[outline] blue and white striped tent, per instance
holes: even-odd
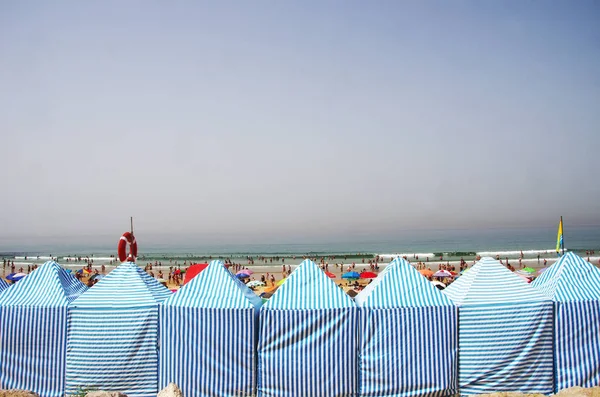
[[[252,396],[255,391],[255,378],[256,348],[258,325],[258,313],[262,300],[225,268],[223,262],[215,260],[204,270],[176,293],[161,304],[160,317],[159,390],[172,382],[176,383],[186,397],[209,397]]]
[[[568,252],[533,282],[532,286],[548,296],[555,302],[555,370],[555,392],[565,388],[576,386],[591,387],[600,385],[600,269],[573,253]]]
[[[26,277],[0,294],[0,389],[22,389],[36,392],[42,397],[65,396],[65,375],[68,305],[88,288],[53,261],[48,261],[39,267]]]
[[[443,396],[457,394],[458,381],[458,343],[457,338],[458,310],[448,298],[404,259],[396,259],[356,297],[355,301],[360,308],[361,315],[359,380],[361,396]]]
[[[485,257],[475,264],[472,268],[443,291],[459,308],[459,385],[461,394],[473,394],[508,391],[549,394],[552,392],[553,374],[553,309],[551,300],[528,284],[497,261],[491,258]]]
[[[0,293],[5,290],[9,288],[9,284],[2,278],[0,278]]]
[[[171,292],[134,263],[123,263],[115,269],[72,303],[67,346],[66,388],[68,393],[75,393],[79,386],[94,386],[104,390],[117,390],[130,396],[156,396],[158,381],[158,315],[159,303],[171,296]]]
[[[329,396],[356,396],[358,392],[357,373],[358,351],[358,309],[350,297],[339,287],[312,261],[306,259],[288,278],[285,282],[262,307],[260,311],[260,326],[258,352],[258,396],[309,396],[314,397]]]

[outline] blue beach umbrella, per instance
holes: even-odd
[[[236,274],[236,277],[239,279],[244,279],[250,277],[248,274],[244,273],[239,273],[241,274]]]
[[[8,280],[14,282],[16,282],[20,280],[26,276],[26,274],[22,273],[12,273],[6,276],[7,281]]]
[[[360,278],[360,274],[356,272],[352,271],[353,272],[348,272],[343,275],[342,278],[347,279],[356,279]]]

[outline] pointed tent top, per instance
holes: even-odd
[[[467,272],[442,291],[458,306],[470,305],[493,304],[500,304],[513,303],[517,304],[548,301],[549,299],[541,293],[533,288],[519,277],[497,261],[489,257],[484,257],[474,265]]]
[[[179,291],[163,302],[164,306],[198,307],[207,308],[252,308],[256,309],[260,308],[262,301],[259,297],[242,282],[235,277],[224,265],[223,261],[217,260],[213,260],[208,266],[188,283],[182,287]]]
[[[405,260],[397,257],[395,260],[391,262],[379,276],[375,279],[355,298],[355,302],[360,306],[376,307],[381,308],[410,307],[454,306],[452,302],[447,297]]]
[[[116,308],[143,307],[154,306],[171,296],[173,293],[162,285],[134,263],[130,262],[124,262],[116,268],[73,302],[73,307],[99,308],[105,308],[107,307]]]
[[[263,306],[264,309],[332,309],[339,308],[354,307],[355,305],[351,298],[339,287],[313,262],[307,259],[302,262],[292,273],[284,283]]]
[[[8,288],[9,288],[9,284],[2,278],[0,278],[0,293]]]
[[[78,280],[54,261],[47,261],[42,265],[0,295],[0,305],[13,306],[45,307],[62,306],[66,306],[87,290],[87,287]]]
[[[544,273],[534,280],[532,286],[546,295],[555,301],[563,302],[570,301],[579,301],[600,300],[600,269],[572,252],[568,252],[547,269]]]

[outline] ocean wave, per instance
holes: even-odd
[[[502,257],[511,256],[520,256],[522,252],[525,256],[529,255],[546,254],[552,254],[556,255],[556,249],[552,248],[553,249],[545,249],[523,250],[501,251],[487,251],[477,252],[477,255],[482,256],[490,256],[494,257],[498,255],[498,256]],[[566,248],[565,251],[569,251]]]
[[[427,258],[427,257],[431,258],[435,256],[435,254],[433,253],[396,253],[392,254],[376,254],[381,258],[390,258],[402,257],[413,258],[417,257],[422,258]]]

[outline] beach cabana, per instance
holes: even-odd
[[[117,390],[130,396],[155,396],[157,392],[158,378],[158,313],[159,303],[171,296],[171,292],[134,263],[127,262],[120,265],[72,303],[68,337],[68,347],[66,373],[66,389],[69,394],[74,394],[80,386],[96,387],[102,390]]]
[[[26,277],[0,294],[0,389],[20,389],[32,391],[43,397],[65,396],[65,370],[67,335],[68,305],[88,288],[53,261],[48,261],[39,267]]]
[[[262,307],[260,311],[260,326],[258,352],[258,396],[304,396],[319,397],[342,396],[356,396],[358,392],[357,371],[358,357],[357,353],[358,325],[358,309],[350,297],[338,286],[312,261],[306,260],[294,270],[285,282]]]
[[[511,392],[551,394],[553,387],[553,349],[552,342],[553,324],[553,309],[551,300],[492,258],[484,257],[467,272],[442,291],[459,307],[459,385],[461,394],[467,395],[496,392]]]
[[[360,396],[443,396],[456,394],[458,383],[458,345],[457,336],[458,310],[448,298],[404,259],[396,259],[386,267],[384,271],[356,296],[355,301],[359,307],[361,320],[359,358]]]
[[[215,260],[208,267],[161,304],[160,319],[159,390],[172,382],[176,383],[186,397],[207,397],[252,396],[255,391],[255,372],[258,313],[262,300],[240,281],[224,266],[223,262]]]
[[[3,278],[0,278],[0,293],[5,290],[8,289],[9,285]]]
[[[600,385],[600,269],[573,253],[569,252],[563,256],[532,283],[532,286],[548,296],[554,301],[555,309],[554,323],[555,327],[554,342],[556,367],[555,372],[555,392],[565,388],[576,386],[591,387]]]

